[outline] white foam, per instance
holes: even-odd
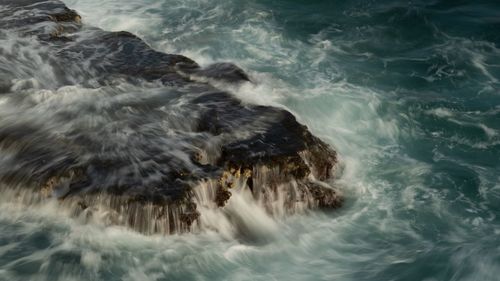
[[[102,227],[98,224],[82,224],[75,220],[64,220],[64,213],[53,204],[27,209],[6,199],[2,202],[0,216],[4,222],[13,223],[31,221],[35,217],[35,223],[22,223],[21,232],[29,233],[52,223],[61,225],[68,230],[53,230],[54,236],[65,241],[65,248],[98,251],[101,260],[88,253],[83,255],[83,263],[91,268],[99,267],[104,272],[119,267],[124,279],[178,279],[180,275],[199,280],[215,276],[222,280],[274,280],[302,279],[319,280],[358,280],[361,273],[367,279],[378,279],[374,275],[397,263],[400,268],[416,259],[429,257],[429,253],[450,255],[452,263],[448,265],[450,270],[468,270],[463,280],[493,280],[499,274],[494,251],[499,230],[489,220],[477,215],[465,222],[456,221],[459,214],[450,211],[449,206],[464,198],[451,197],[446,191],[430,186],[443,175],[433,175],[432,166],[404,154],[400,138],[412,137],[411,117],[399,111],[391,94],[353,84],[345,79],[336,57],[352,47],[353,42],[334,42],[321,32],[306,43],[284,37],[280,25],[274,25],[272,12],[262,10],[253,2],[237,2],[245,10],[242,14],[233,1],[188,0],[184,1],[90,1],[67,0],[68,4],[83,14],[85,22],[110,30],[126,29],[143,36],[158,50],[185,54],[204,65],[223,60],[233,61],[248,70],[257,83],[233,90],[244,102],[278,105],[292,110],[314,133],[335,146],[340,153],[344,169],[337,183],[346,193],[349,205],[336,216],[315,213],[290,218],[282,225],[247,199],[245,192],[236,194],[234,203],[244,207],[236,210],[228,204],[229,215],[207,205],[202,212],[203,223],[213,230],[199,235],[169,236],[145,236],[117,227]],[[455,56],[467,58],[485,81],[484,90],[480,95],[495,95],[496,79],[488,63],[472,40],[456,40],[435,47],[445,59]],[[456,135],[450,139],[450,143],[490,149],[498,144],[496,128],[464,117],[462,112],[438,107],[425,113],[444,119],[455,119],[458,124],[482,129],[491,139],[480,143]],[[232,215],[266,235],[277,236],[270,244],[252,246],[233,238],[237,231],[230,219]],[[487,172],[480,174],[481,195],[496,205],[500,188],[497,176],[493,180]],[[464,77],[464,72],[453,66],[452,60],[449,65],[438,65],[424,78],[430,81]],[[419,228],[436,218],[457,226],[447,229],[429,228],[433,233],[421,233]],[[37,98],[44,101],[64,94],[56,91],[40,93]],[[371,15],[368,9],[347,12],[362,17]],[[451,160],[447,155],[434,151],[435,161]],[[77,102],[67,95],[59,105],[68,106]],[[40,260],[61,249],[56,244],[51,252],[40,252]],[[11,280],[9,269],[0,269],[0,278]],[[427,58],[401,58],[386,59],[425,62]],[[200,200],[205,203],[213,190],[207,187]],[[381,174],[394,176],[394,182],[385,182]],[[482,45],[485,49],[498,52],[496,46]],[[372,54],[362,52],[355,57],[369,58]],[[82,96],[99,97],[98,93],[85,92]],[[68,271],[66,280],[79,274]],[[104,107],[111,102],[103,99],[98,101]],[[8,106],[2,106],[2,113],[13,109]],[[487,228],[492,232],[482,232],[474,228]],[[495,117],[499,109],[487,113]],[[183,13],[182,17],[171,17],[175,13]],[[480,172],[483,167],[469,167]],[[255,227],[255,221],[264,222]]]

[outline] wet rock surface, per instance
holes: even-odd
[[[57,75],[57,87],[79,85],[96,90],[113,88],[115,81],[124,81],[134,89],[125,94],[119,90],[106,92],[106,99],[97,96],[97,100],[79,104],[79,108],[59,108],[47,114],[50,121],[25,118],[26,110],[5,117],[15,120],[7,126],[0,126],[0,149],[10,157],[1,164],[6,168],[0,171],[0,181],[10,186],[34,187],[45,196],[78,202],[79,212],[92,212],[92,206],[98,203],[109,207],[117,213],[113,221],[147,233],[161,232],[170,233],[190,230],[199,219],[200,214],[197,207],[201,199],[196,196],[205,185],[200,183],[212,182],[213,194],[202,200],[211,200],[219,208],[224,208],[233,193],[240,189],[250,190],[256,199],[269,207],[279,194],[285,194],[285,208],[293,209],[297,202],[307,202],[307,208],[321,207],[332,208],[340,206],[341,198],[334,189],[318,182],[331,179],[337,160],[336,152],[315,136],[289,112],[281,108],[244,104],[230,93],[218,89],[210,84],[214,80],[226,83],[245,83],[251,80],[241,68],[229,63],[219,63],[203,68],[187,57],[157,52],[136,36],[127,32],[108,32],[82,24],[80,16],[59,1],[9,0],[0,2],[0,25],[2,29],[36,39],[46,49],[47,61]],[[154,83],[153,90],[143,90],[142,83]],[[19,95],[14,91],[4,90],[8,95]],[[196,78],[207,78],[203,82]],[[25,104],[17,101],[21,108]]]

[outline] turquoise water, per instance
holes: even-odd
[[[254,245],[215,233],[164,237],[147,237],[116,227],[80,223],[63,215],[51,204],[27,208],[0,199],[0,268],[0,280],[381,280],[498,280],[500,275],[500,51],[500,3],[493,1],[346,1],[130,0],[66,0],[65,4],[81,13],[85,23],[109,30],[126,30],[137,34],[157,50],[183,54],[205,65],[218,61],[234,62],[250,73],[255,84],[231,90],[245,102],[283,106],[290,110],[317,135],[337,149],[341,157],[342,170],[336,183],[348,200],[342,209],[331,213],[314,212],[277,221],[278,230],[269,243]]]

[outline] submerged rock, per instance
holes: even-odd
[[[234,83],[241,82],[250,82],[249,76],[240,68],[230,63],[215,63],[201,69],[199,68],[189,69],[185,69],[186,73],[199,77],[204,78],[219,80],[226,82]]]
[[[89,216],[105,207],[110,223],[127,225],[144,233],[171,233],[188,231],[203,225],[200,209],[207,208],[223,210],[235,193],[249,192],[254,200],[271,214],[281,215],[311,208],[335,208],[341,205],[341,196],[324,181],[330,180],[337,161],[336,152],[315,136],[288,111],[274,107],[245,104],[229,93],[219,90],[210,84],[213,80],[225,83],[244,83],[251,80],[241,68],[229,63],[218,63],[204,68],[185,56],[161,53],[153,49],[138,37],[128,32],[109,32],[83,25],[79,15],[59,1],[21,0],[0,2],[0,25],[2,29],[26,36],[35,36],[47,49],[50,65],[58,77],[60,86],[77,84],[96,89],[115,89],[105,93],[104,105],[97,102],[85,103],[78,108],[62,108],[46,113],[50,126],[36,119],[25,118],[25,111],[21,111],[13,123],[0,125],[0,150],[9,153],[9,158],[1,163],[4,169],[0,173],[0,181],[11,188],[35,187],[44,197],[54,197],[74,207],[75,214]],[[112,85],[125,81],[134,87],[134,97],[120,98],[124,94]],[[145,81],[155,85],[151,91],[141,87]],[[87,114],[92,122],[80,122]]]

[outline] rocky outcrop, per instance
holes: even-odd
[[[304,208],[335,208],[341,205],[341,196],[324,181],[330,180],[337,161],[336,152],[315,136],[289,112],[281,108],[244,104],[234,96],[211,85],[211,80],[226,83],[246,83],[251,80],[244,71],[232,64],[222,62],[204,68],[185,56],[168,54],[156,51],[135,35],[127,32],[108,32],[82,24],[80,16],[58,1],[24,0],[8,0],[0,2],[0,25],[2,29],[26,36],[36,37],[50,51],[52,68],[60,77],[59,85],[79,84],[91,88],[111,86],[118,80],[139,86],[145,81],[163,85],[152,94],[136,93],[145,96],[138,102],[119,101],[103,110],[92,104],[78,111],[63,110],[54,115],[52,121],[63,124],[83,113],[100,116],[108,122],[104,126],[77,127],[56,133],[28,123],[17,123],[0,127],[0,150],[11,153],[10,166],[0,171],[0,181],[12,187],[34,187],[45,197],[55,197],[75,208],[75,213],[89,215],[101,208],[107,208],[110,222],[127,225],[144,233],[170,233],[188,231],[197,227],[200,218],[199,205],[204,204],[223,209],[235,192],[250,191],[256,201],[271,213],[276,213],[278,203],[280,212],[291,213]],[[174,113],[163,110],[174,102],[178,102]]]

